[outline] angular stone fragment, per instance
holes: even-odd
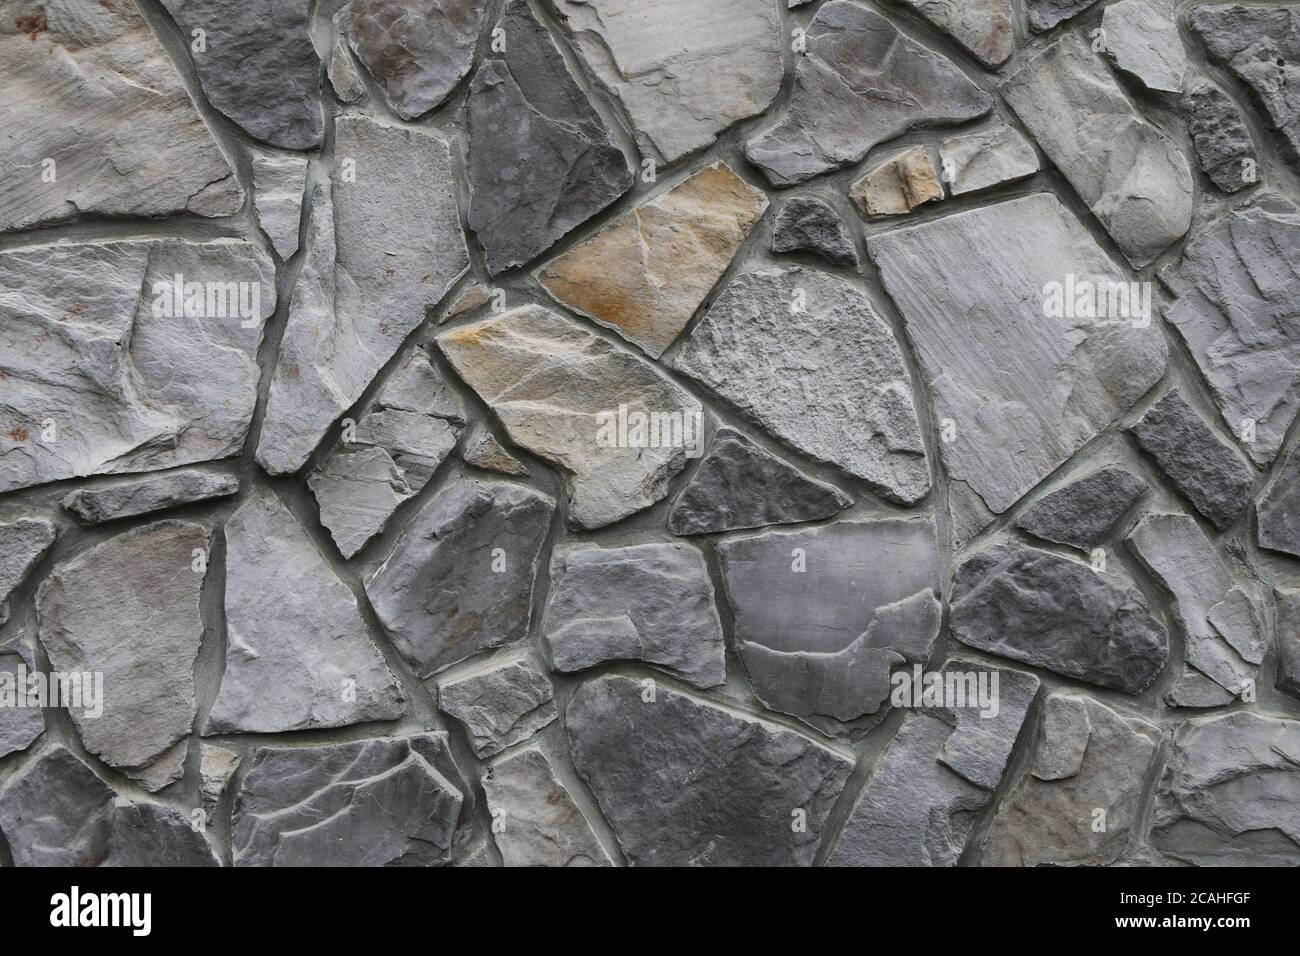
[[[0,644],[0,759],[29,747],[44,732],[45,724],[43,710],[38,701],[27,696],[31,686],[27,680],[36,670],[35,660],[21,633],[16,638]]]
[[[1026,0],[1030,28],[1036,32],[1046,32],[1060,23],[1075,16],[1092,6],[1097,0]]]
[[[348,19],[348,11],[346,8],[337,12],[332,19],[330,35],[331,43],[326,74],[330,84],[341,103],[354,103],[365,94],[365,85],[358,66],[354,63],[347,49],[346,34],[346,23]]]
[[[651,702],[644,701],[642,683],[612,674],[592,679],[578,688],[567,709],[566,730],[574,766],[591,788],[630,863],[634,865],[749,866],[810,865],[820,843],[826,819],[852,768],[849,759],[798,734],[715,706],[660,685]],[[791,826],[797,815],[806,826]]]
[[[558,467],[565,476],[570,503],[569,524],[588,529],[608,525],[655,503],[667,495],[669,479],[685,467],[689,435],[697,446],[701,441],[702,405],[648,363],[542,307],[531,305],[440,334],[437,344],[462,379],[491,407],[512,442]],[[612,432],[624,405],[628,416],[658,414],[680,423],[680,445],[651,447],[648,434],[637,448],[630,433],[621,444]]]
[[[539,749],[529,748],[491,766],[482,777],[485,797],[494,822],[493,837],[506,866],[564,867],[571,866],[608,866],[612,864],[583,813],[557,778],[544,754]]]
[[[961,123],[989,112],[994,100],[972,82],[952,62],[901,33],[888,19],[846,0],[832,0],[820,8],[805,35],[806,52],[797,58],[793,95],[788,109],[778,124],[746,142],[745,155],[776,187],[788,186],[861,160],[873,147],[916,127]]]
[[[794,715],[829,734],[847,733],[843,724],[879,710],[889,695],[891,669],[897,665],[925,662],[941,627],[936,531],[932,520],[844,521],[804,531],[772,531],[724,542],[717,545],[725,593],[734,616],[735,640],[757,695],[769,708]]]
[[[206,570],[194,570],[194,553],[206,554],[210,538],[207,529],[188,522],[160,521],[116,535],[58,566],[40,588],[37,600],[41,640],[55,672],[102,674],[102,688],[93,680],[94,692],[67,708],[87,750],[153,792],[179,778],[196,712],[194,668],[204,630],[198,607]]]
[[[360,62],[376,80],[390,108],[404,120],[414,120],[445,100],[469,71],[487,0],[353,0],[339,13],[340,27]]]
[[[1230,702],[1237,695],[1253,689],[1264,648],[1262,631],[1248,595],[1235,583],[1229,569],[1192,518],[1176,514],[1148,514],[1127,538],[1130,547],[1172,595],[1174,617],[1184,633],[1185,653],[1184,677],[1167,699],[1174,706],[1216,706]]]
[[[245,732],[267,733],[342,726],[369,721],[394,719],[405,713],[404,697],[361,616],[354,594],[332,571],[288,509],[270,492],[260,491],[245,501],[226,523],[226,665],[219,692],[203,729],[204,735]]]
[[[84,762],[57,743],[8,780],[0,792],[0,827],[17,866],[68,867],[192,867],[219,866],[219,862],[206,838],[191,825],[189,817],[179,809],[154,803],[136,803],[116,795]]]
[[[481,651],[520,640],[528,634],[532,595],[540,550],[546,538],[555,506],[554,499],[517,484],[459,479],[431,499],[403,530],[392,550],[365,582],[366,593],[396,647],[422,680]]]
[[[1228,528],[1244,510],[1249,501],[1255,474],[1247,462],[1232,448],[1220,440],[1175,388],[1151,408],[1131,429],[1140,446],[1150,455],[1182,495],[1220,530]]]
[[[711,687],[725,682],[723,635],[705,560],[698,550],[685,544],[651,543],[618,548],[602,548],[584,543],[554,552],[551,565],[551,590],[545,613],[544,632],[555,671],[575,672],[609,660],[632,660],[659,665],[698,687]]]
[[[242,449],[257,399],[257,355],[264,323],[276,306],[272,259],[251,242],[227,240],[199,243],[167,239],[42,246],[0,254],[0,377],[0,492],[73,477],[156,470],[238,454]]]
[[[1300,454],[1294,449],[1284,462],[1272,484],[1260,497],[1257,504],[1257,534],[1260,547],[1300,557]]]
[[[852,184],[848,194],[868,220],[909,213],[923,203],[944,198],[944,191],[938,180],[938,173],[925,146],[915,146],[870,169],[864,176]]]
[[[1258,182],[1258,156],[1248,128],[1240,111],[1232,100],[1217,87],[1207,83],[1197,88],[1190,96],[1186,110],[1194,153],[1201,168],[1217,187],[1225,193],[1235,193]]]
[[[181,469],[150,478],[135,479],[80,489],[62,499],[62,506],[74,514],[81,523],[91,525],[131,517],[236,494],[240,487],[236,475],[192,469]]]
[[[998,545],[982,551],[957,567],[952,593],[950,626],[954,637],[969,646],[1047,669],[1066,676],[1135,695],[1151,684],[1169,657],[1168,637],[1140,592],[1119,577],[1097,572],[1090,566],[1033,548]]]
[[[1127,508],[1147,490],[1146,482],[1124,469],[1119,467],[1104,467],[1073,481],[1041,498],[1021,514],[1016,523],[1017,527],[1041,539],[1090,551],[1097,545]]]
[[[203,743],[200,747],[200,790],[206,812],[210,816],[238,768],[241,758],[237,752],[225,748]]]
[[[488,272],[493,275],[526,263],[547,250],[565,234],[614,202],[632,187],[633,176],[624,155],[612,139],[610,131],[569,72],[556,45],[522,0],[514,0],[494,30],[505,46],[503,53],[490,55],[474,76],[468,99],[468,170],[471,192],[467,221],[484,247]]]
[[[522,658],[502,663],[491,662],[440,684],[438,688],[438,707],[465,725],[474,752],[481,760],[490,757],[528,738],[558,717],[551,684],[544,673],[528,659]]]
[[[1101,282],[1126,283],[1127,279],[1059,200],[1049,194],[1036,194],[869,238],[868,251],[901,313],[934,397],[934,419],[952,424],[952,440],[939,443],[952,488],[955,534],[961,543],[1005,511],[1135,403],[1164,373],[1168,352],[1157,322],[1136,329],[1133,322],[1074,318],[1049,308],[1048,292],[1076,274]]]
[[[688,483],[674,503],[668,519],[669,530],[678,535],[708,534],[741,529],[818,520],[830,517],[852,504],[852,499],[833,486],[812,479],[787,462],[769,453],[740,432],[725,427],[718,429],[707,454]]]
[[[475,426],[466,440],[462,454],[462,458],[466,463],[483,469],[514,476],[525,476],[529,474],[527,467],[505,449],[491,433],[479,426]]]
[[[477,282],[473,282],[466,287],[446,309],[439,319],[439,324],[470,313],[493,300],[493,290]]]
[[[41,559],[56,540],[57,531],[54,525],[45,519],[20,518],[16,521],[0,524],[0,625],[8,620],[10,612],[8,598],[22,582],[28,573]]]
[[[470,792],[451,757],[445,733],[426,733],[404,737],[362,740],[316,747],[258,747],[237,795],[232,818],[232,847],[235,866],[431,866],[449,863],[455,834],[470,818]]]
[[[353,404],[426,313],[467,270],[469,259],[459,220],[448,145],[440,138],[419,130],[380,124],[362,116],[343,116],[336,123],[335,161],[340,167],[349,160],[355,163],[354,182],[337,169],[333,185],[318,185],[313,195],[306,257],[295,290],[276,365],[257,452],[257,461],[272,475],[294,473],[306,462],[334,420]]]
[[[1124,850],[1134,825],[1140,822],[1145,781],[1159,747],[1161,732],[1157,726],[1136,717],[1124,717],[1091,698],[1058,693],[1047,697],[1042,726],[1031,765],[1001,803],[983,844],[979,862],[983,866],[1107,865],[1116,861]]]
[[[918,709],[909,714],[885,752],[881,765],[867,784],[847,820],[827,864],[834,866],[956,866],[978,813],[987,805],[1000,781],[1029,708],[1039,689],[1039,680],[1030,674],[954,659],[939,673],[945,684],[966,695],[943,700],[940,709]],[[964,693],[973,677],[977,688],[982,680],[997,709],[979,707],[978,696]]]
[[[928,493],[930,485],[926,456],[913,405],[909,378],[893,336],[862,293],[843,280],[819,271],[792,268],[743,274],[732,280],[669,363],[681,373],[698,380],[736,407],[741,414],[796,449],[866,481],[874,491],[894,501],[912,505]]]
[[[1188,162],[1176,142],[1143,118],[1099,56],[1078,36],[1069,32],[1029,61],[1001,85],[1003,95],[1047,155],[1067,178],[1135,267],[1146,266],[1189,230],[1193,205],[1193,182]]]
[[[725,163],[714,163],[606,225],[599,233],[547,264],[536,277],[558,301],[613,330],[657,359],[675,340],[717,282],[768,205],[765,195],[739,178]]]
[[[192,51],[192,58],[207,100],[217,109],[252,136],[282,149],[310,149],[320,145],[323,127],[319,85],[320,61],[309,34],[309,3],[304,0],[161,0],[185,35],[192,36],[197,29],[205,34],[205,49]]]
[[[823,200],[809,196],[800,196],[789,200],[782,206],[773,226],[772,239],[772,250],[777,253],[806,252],[818,255],[832,264],[856,268],[860,264],[858,253],[839,216],[831,205]]]
[[[1209,383],[1228,431],[1244,437],[1248,452],[1260,465],[1273,461],[1300,404],[1300,329],[1295,320],[1297,299],[1300,295],[1300,210],[1280,196],[1267,195],[1228,215],[1186,246],[1180,261],[1161,270],[1160,278],[1178,298],[1167,317],[1177,328]]]
[[[1160,785],[1150,839],[1153,846],[1175,861],[1198,866],[1300,866],[1300,721],[1273,718],[1243,710],[1220,716],[1190,720],[1178,726]]]
[[[549,0],[549,4],[570,36],[577,51],[600,84],[620,102],[627,115],[642,155],[664,166],[713,143],[720,132],[739,121],[762,113],[776,97],[784,74],[780,51],[784,40],[780,12],[774,0],[656,0],[652,16],[640,0]]]
[[[1287,588],[1274,588],[1274,596],[1277,612],[1278,657],[1276,682],[1278,687],[1293,696],[1300,698],[1300,591]]]
[[[188,212],[210,217],[233,215],[241,207],[244,195],[232,168],[202,120],[171,61],[133,0],[88,5],[82,0],[3,0],[0,4],[0,89],[5,90],[5,134],[0,141],[0,231],[97,216],[158,216]]]
[[[288,260],[297,250],[308,163],[306,157],[276,155],[255,151],[251,155],[255,195],[254,200],[260,226],[269,238],[281,259]]]
[[[961,0],[957,4],[946,0],[902,0],[940,29],[947,33],[988,67],[995,67],[1006,61],[1014,50],[1017,13],[1013,0]]]
[[[1122,71],[1133,76],[1147,89],[1158,92],[1178,93],[1182,91],[1187,69],[1187,58],[1178,30],[1176,0],[1122,0],[1106,8],[1102,21],[1105,38],[1105,52]]]
[[[939,148],[944,182],[948,184],[950,195],[957,196],[989,188],[1031,176],[1039,171],[1040,166],[1037,154],[1029,140],[1011,126],[1000,121],[976,132],[963,134],[943,140]]]

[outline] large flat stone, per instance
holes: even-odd
[[[1293,449],[1278,471],[1272,483],[1259,498],[1257,504],[1257,536],[1260,546],[1275,551],[1300,557],[1300,454]]]
[[[482,778],[485,798],[493,820],[493,838],[505,866],[543,867],[610,866],[611,862],[581,810],[555,775],[545,755],[537,748],[528,748],[490,766]]]
[[[1105,38],[1105,52],[1122,71],[1134,77],[1147,89],[1157,92],[1177,93],[1182,91],[1188,65],[1187,57],[1178,30],[1176,0],[1122,0],[1107,7],[1101,20]]]
[[[239,489],[239,480],[235,475],[194,469],[181,469],[155,477],[134,479],[79,489],[61,500],[62,506],[74,514],[81,523],[91,525],[137,516],[236,494]]]
[[[438,684],[438,707],[464,724],[473,751],[481,759],[493,756],[509,747],[526,740],[558,717],[553,688],[545,673],[530,660],[524,657],[502,662],[491,662]]]
[[[57,536],[57,528],[50,522],[42,518],[21,518],[14,521],[0,524],[0,625],[8,620],[10,614],[9,599],[14,590],[21,584],[29,572],[41,559],[53,544]]]

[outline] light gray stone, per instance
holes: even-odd
[[[254,150],[251,154],[254,190],[254,202],[260,226],[271,240],[277,254],[284,260],[291,258],[298,249],[299,235],[308,165],[307,157],[266,153]]]
[[[349,54],[346,36],[346,23],[348,19],[347,8],[337,11],[332,20],[330,34],[331,43],[326,71],[327,78],[339,101],[343,103],[355,103],[365,95],[366,90],[360,69]]]
[[[1052,29],[1060,23],[1077,15],[1095,4],[1098,0],[1026,0],[1029,23],[1032,30],[1036,32],[1044,32]]]
[[[1016,523],[1018,528],[1044,540],[1088,550],[1097,546],[1128,507],[1146,492],[1147,486],[1144,481],[1121,467],[1103,467],[1071,482],[1039,499],[1022,513]]]
[[[944,140],[939,148],[943,180],[948,186],[951,195],[956,196],[994,187],[1034,175],[1040,168],[1038,156],[1029,140],[1011,126],[999,121],[979,131],[957,135]]]
[[[38,701],[27,696],[31,686],[27,678],[36,671],[34,656],[21,633],[12,639],[0,644],[0,759],[28,748],[45,730],[44,713]]]
[[[545,755],[537,748],[528,748],[492,765],[484,774],[482,779],[486,801],[494,821],[493,838],[506,866],[558,867],[577,866],[608,866],[612,864],[581,810],[555,775]]]
[[[485,759],[527,739],[558,717],[552,686],[545,674],[527,657],[503,662],[492,661],[438,684],[438,707],[464,724],[476,756]]]
[[[1219,88],[1207,83],[1197,88],[1190,96],[1186,109],[1194,153],[1201,168],[1217,187],[1225,193],[1235,193],[1258,182],[1258,155],[1244,117],[1233,101]]]
[[[1102,26],[1105,37],[1105,52],[1120,70],[1134,77],[1147,89],[1157,92],[1177,93],[1182,91],[1188,66],[1187,58],[1178,30],[1176,0],[1122,0],[1107,7],[1103,15]]]
[[[783,204],[774,224],[772,234],[772,250],[777,253],[808,252],[819,256],[832,264],[857,268],[860,262],[857,250],[836,210],[824,200],[810,196],[800,196],[791,199]]]
[[[1300,454],[1293,449],[1282,465],[1272,483],[1260,497],[1257,504],[1257,535],[1260,546],[1275,551],[1300,557]]]
[[[1010,57],[1015,47],[1015,25],[1019,15],[1012,0],[961,0],[955,3],[950,0],[901,0],[959,43],[988,67],[997,67]]]
[[[21,518],[14,521],[0,524],[0,625],[6,622],[10,614],[9,598],[31,570],[52,546],[57,536],[57,530],[53,524],[42,518]]]
[[[204,743],[200,744],[200,793],[210,822],[214,810],[238,768],[241,760],[240,754],[226,748]]]
[[[481,426],[475,426],[466,439],[462,454],[462,458],[466,463],[483,469],[514,476],[526,476],[531,473],[516,457],[506,450],[492,434]]]
[[[149,478],[134,479],[79,489],[61,500],[62,506],[74,514],[81,523],[91,525],[131,517],[236,494],[239,489],[239,479],[233,474],[204,471],[197,469],[181,469]]]

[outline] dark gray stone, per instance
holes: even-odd
[[[791,198],[782,206],[773,226],[772,248],[775,253],[807,252],[816,254],[832,264],[857,268],[860,262],[857,249],[847,232],[841,219],[832,206],[824,200],[808,196]]]
[[[1300,590],[1285,588],[1274,588],[1274,595],[1277,612],[1278,658],[1276,683],[1278,687],[1293,696],[1300,698]]]
[[[1248,172],[1254,169],[1256,181],[1258,177],[1258,155],[1243,116],[1231,99],[1217,87],[1207,83],[1194,90],[1189,98],[1187,106],[1188,124],[1195,156],[1201,168],[1216,186],[1225,193],[1235,193],[1253,184],[1254,180],[1248,178]]]
[[[0,625],[6,622],[10,613],[8,598],[54,543],[57,533],[55,526],[45,519],[22,518],[12,522],[0,524]]]
[[[1035,32],[1046,32],[1058,24],[1077,15],[1092,6],[1097,0],[1027,0],[1029,24]]]
[[[231,474],[206,472],[196,469],[183,469],[155,477],[125,481],[112,484],[80,489],[62,499],[63,507],[73,513],[81,523],[91,525],[154,512],[235,494],[239,491],[239,479]]]
[[[1257,504],[1257,535],[1260,546],[1275,551],[1300,557],[1300,451],[1293,449],[1282,465],[1272,483],[1260,497]]]
[[[1044,496],[1024,511],[1017,520],[1017,527],[1044,540],[1089,550],[1097,545],[1124,511],[1148,489],[1146,483],[1123,468],[1106,466]]]
[[[490,757],[528,738],[558,717],[551,684],[544,672],[526,658],[504,662],[491,662],[438,685],[438,707],[464,724],[475,753],[480,759]]]
[[[34,657],[21,632],[13,639],[0,644],[0,759],[29,747],[44,732],[45,725],[43,709],[38,702],[25,697],[29,686],[27,679],[36,669]]]

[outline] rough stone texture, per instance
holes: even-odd
[[[226,664],[218,695],[204,726],[204,735],[243,732],[265,733],[341,726],[369,721],[395,719],[404,713],[404,698],[380,651],[375,647],[351,590],[335,575],[287,508],[271,492],[260,492],[247,499],[225,524],[226,558]]]
[[[414,120],[445,100],[469,70],[487,4],[486,0],[352,0],[339,14],[340,28],[361,64],[375,79],[389,107],[404,120]]]
[[[1193,182],[1188,161],[1174,141],[1142,117],[1103,61],[1076,34],[1068,33],[1033,58],[1001,85],[1004,98],[1135,266],[1146,266],[1188,231],[1193,210]]]
[[[1300,590],[1288,588],[1274,588],[1274,597],[1277,613],[1278,654],[1277,675],[1277,687],[1300,699]]]
[[[669,362],[675,369],[707,386],[731,404],[745,417],[796,449],[866,481],[874,491],[894,501],[912,505],[928,493],[930,482],[926,456],[913,404],[910,382],[893,335],[862,293],[844,281],[821,271],[792,268],[741,274],[730,283]]]
[[[1260,497],[1257,504],[1257,534],[1260,547],[1300,557],[1300,454],[1293,449],[1284,462],[1272,483]]]
[[[798,532],[772,531],[723,542],[717,547],[725,593],[733,614],[735,641],[757,695],[771,709],[795,715],[828,734],[849,733],[843,724],[879,710],[889,694],[892,667],[926,661],[941,627],[936,532],[931,519],[842,522]]]
[[[1021,514],[1016,523],[1019,528],[1044,540],[1088,550],[1097,546],[1128,507],[1146,492],[1147,486],[1143,480],[1121,467],[1104,467],[1075,480],[1041,498]]]
[[[494,275],[533,260],[574,228],[611,204],[630,189],[634,179],[625,157],[611,137],[610,131],[570,74],[555,43],[522,0],[513,0],[496,28],[506,50],[487,59],[472,79],[468,101],[468,172],[471,194],[467,221],[484,247],[488,272]]]
[[[40,706],[18,706],[18,697],[26,683],[27,677],[37,670],[34,657],[23,636],[19,634],[12,639],[0,644],[0,759],[29,747],[45,729],[44,713]]]
[[[794,732],[728,711],[659,685],[651,702],[645,702],[643,684],[622,676],[602,676],[586,682],[575,693],[567,709],[566,730],[574,766],[592,790],[631,865],[704,866],[810,865],[817,851],[829,811],[842,790],[852,765],[844,757]],[[794,828],[795,811],[801,811],[807,826]]]
[[[1100,283],[1128,281],[1077,220],[1051,194],[1036,194],[871,238],[867,248],[900,312],[933,396],[936,424],[952,423],[952,439],[938,445],[952,486],[951,509],[958,543],[963,542],[1011,506],[1133,405],[1164,373],[1168,352],[1157,322],[1140,329],[1133,322],[1047,316],[1046,288],[1074,274]]]
[[[1264,651],[1263,631],[1250,595],[1237,585],[1228,568],[1194,520],[1182,514],[1153,514],[1146,516],[1126,539],[1134,552],[1173,597],[1173,617],[1184,633],[1185,660],[1183,677],[1166,698],[1174,706],[1214,706],[1230,702],[1234,696],[1253,690]]]
[[[695,399],[642,360],[543,307],[531,305],[440,334],[437,344],[459,375],[490,406],[512,442],[556,466],[564,476],[569,498],[569,524],[589,530],[616,522],[666,497],[669,479],[685,467],[687,449],[669,444],[658,447],[619,447],[618,442],[601,442],[602,416],[616,416],[622,405],[631,413],[679,416],[684,430],[701,420],[702,408]]]
[[[257,355],[264,324],[275,308],[274,268],[270,258],[252,243],[230,240],[201,243],[164,239],[42,246],[0,254],[0,374],[6,382],[0,393],[0,493],[36,484],[89,475],[157,470],[236,455],[243,447],[257,398]],[[183,278],[185,290],[173,289],[177,275]]]
[[[901,0],[954,39],[988,67],[995,67],[1008,60],[1015,48],[1015,26],[1018,16],[1013,0],[961,0],[955,3],[950,0]]]
[[[797,59],[793,95],[784,117],[773,127],[746,142],[745,155],[776,187],[788,186],[861,160],[873,147],[916,127],[959,123],[979,117],[992,109],[992,97],[973,84],[952,62],[899,32],[889,20],[846,0],[832,0],[821,7],[806,32],[806,52]]]
[[[493,290],[477,282],[472,282],[448,305],[443,313],[438,319],[439,323],[467,315],[493,300]]]
[[[528,748],[492,765],[482,777],[485,798],[495,824],[493,838],[506,866],[566,867],[571,866],[610,866],[611,862],[582,812],[556,777],[545,755],[538,749]]]
[[[1258,155],[1245,120],[1233,101],[1217,87],[1207,83],[1197,88],[1189,97],[1186,109],[1194,154],[1200,167],[1219,189],[1227,193],[1234,193],[1246,188],[1258,179]]]
[[[1048,669],[1067,676],[1134,695],[1150,685],[1169,658],[1169,639],[1140,592],[1122,579],[1093,570],[1090,566],[1033,548],[998,545],[982,551],[958,566],[952,590],[950,627],[955,638],[971,647]]]
[[[365,83],[361,76],[361,71],[350,55],[347,48],[346,29],[348,18],[348,11],[344,9],[337,12],[332,20],[330,33],[331,43],[326,74],[330,84],[340,102],[345,103],[353,103],[361,99],[365,94]]]
[[[668,528],[676,535],[709,534],[776,524],[798,523],[828,518],[850,506],[853,500],[835,487],[813,479],[782,459],[770,454],[745,435],[732,428],[718,428],[709,450],[688,483],[674,502],[668,518]]]
[[[1178,31],[1176,0],[1122,0],[1106,8],[1102,20],[1107,54],[1120,70],[1135,77],[1147,89],[1158,92],[1178,93],[1182,91],[1188,65],[1186,54]]]
[[[1131,429],[1140,446],[1153,458],[1161,470],[1197,510],[1221,530],[1232,524],[1248,504],[1255,473],[1241,455],[1218,438],[1176,388],[1154,405]]]
[[[321,143],[323,127],[319,79],[321,64],[309,34],[309,3],[305,0],[159,0],[187,36],[200,29],[205,33],[205,50],[190,52],[206,98],[214,107],[255,138],[285,149],[313,149]]]
[[[10,612],[9,599],[14,590],[21,584],[28,573],[41,559],[53,544],[57,536],[57,530],[53,524],[42,518],[22,518],[17,520],[0,524],[0,625],[9,619]]]
[[[6,90],[4,131],[0,138],[0,167],[8,171],[0,183],[0,232],[95,216],[157,216],[188,212],[209,217],[233,215],[242,206],[244,194],[229,163],[205,125],[171,61],[132,0],[90,6],[82,0],[3,0],[0,4],[0,89]],[[42,175],[44,159],[56,161],[54,181]]]
[[[914,146],[896,155],[871,169],[850,187],[849,196],[868,220],[909,213],[919,205],[944,198],[944,191],[928,148],[924,146]]]
[[[1186,721],[1178,727],[1159,787],[1150,842],[1165,855],[1180,862],[1200,866],[1295,866],[1300,864],[1300,722],[1246,712]]]
[[[1038,157],[1030,141],[1008,124],[999,121],[976,132],[957,135],[944,140],[939,148],[943,179],[953,197],[993,187],[1034,175],[1040,168]]]
[[[538,560],[555,508],[555,500],[518,484],[459,479],[436,495],[410,520],[390,552],[365,582],[366,593],[396,648],[423,679],[481,651],[519,640],[527,636]]]
[[[258,747],[238,793],[232,819],[232,843],[235,866],[430,866],[448,863],[457,829],[469,820],[471,794],[451,757],[445,733],[427,733],[404,737],[362,740],[317,747]]]
[[[799,196],[785,202],[774,222],[772,234],[772,250],[777,253],[808,252],[819,256],[832,264],[857,268],[860,262],[857,249],[834,208],[824,200],[809,196]]]
[[[945,701],[946,707],[912,710],[887,748],[878,770],[869,780],[847,820],[827,863],[832,866],[956,866],[978,814],[988,804],[1005,770],[1022,725],[1039,688],[1039,680],[1028,673],[953,660],[940,674],[965,677],[985,675],[990,689],[996,676],[998,705],[997,715],[986,717],[969,697],[964,701]]]
[[[40,640],[55,672],[103,674],[102,715],[88,708],[67,707],[87,750],[153,792],[180,778],[197,709],[194,669],[204,631],[198,604],[207,568],[193,569],[194,553],[208,551],[209,534],[206,528],[188,522],[162,521],[126,531],[57,566],[38,591]]]
[[[281,259],[287,260],[297,251],[308,164],[306,157],[269,154],[258,151],[251,154],[254,189],[254,202],[260,226],[269,238]]]
[[[192,827],[189,817],[177,808],[154,803],[136,803],[116,795],[83,761],[57,743],[7,781],[0,791],[0,827],[17,866],[68,867],[129,867],[150,866],[193,867],[216,866],[220,863],[204,836]]]
[[[1210,386],[1229,432],[1241,437],[1249,424],[1253,423],[1253,439],[1244,442],[1249,454],[1260,464],[1273,461],[1300,404],[1300,330],[1295,321],[1297,299],[1300,295],[1300,210],[1279,196],[1267,195],[1228,215],[1187,245],[1179,262],[1161,270],[1160,278],[1178,298],[1166,316],[1178,329]]]
[[[614,549],[581,544],[553,553],[550,575],[551,589],[544,620],[544,633],[553,666],[559,672],[573,672],[610,660],[633,660],[662,666],[689,683],[706,688],[725,682],[724,642],[712,587],[702,553],[687,544],[650,543]]]
[[[1047,697],[1042,726],[1030,766],[1001,803],[984,842],[979,859],[984,866],[1103,865],[1113,863],[1124,850],[1133,827],[1140,822],[1144,785],[1160,744],[1160,728],[1137,717],[1125,717],[1090,698],[1059,693]],[[1104,827],[1098,827],[1098,811],[1104,811]]]
[[[530,474],[526,466],[504,448],[491,432],[477,426],[466,439],[462,452],[462,458],[466,463],[483,469],[514,476],[526,476]]]
[[[1034,32],[1046,32],[1060,23],[1077,15],[1095,4],[1097,0],[1026,0],[1029,24]]]
[[[547,0],[595,79],[619,102],[626,113],[642,155],[662,166],[712,144],[720,133],[737,122],[762,113],[776,97],[784,74],[780,51],[784,40],[781,16],[774,0],[656,0],[653,16],[639,0]]]
[[[717,282],[769,203],[763,193],[742,181],[726,163],[715,163],[612,221],[597,234],[549,263],[536,276],[556,300],[613,330],[657,359],[676,339]]]
[[[306,256],[291,302],[288,321],[280,345],[256,459],[273,476],[298,471],[311,455],[334,420],[353,404],[411,331],[423,321],[426,307],[434,305],[468,268],[468,255],[459,221],[448,145],[431,133],[378,123],[362,116],[340,117],[335,126],[335,170],[333,183],[315,187]],[[355,162],[355,181],[348,181],[344,163]]]
[[[490,662],[438,685],[438,707],[464,724],[475,753],[480,759],[490,757],[528,738],[558,717],[551,684],[544,672],[527,658],[504,662]]]
[[[203,743],[200,747],[200,793],[210,822],[214,810],[238,768],[242,757],[236,752],[225,748]]]
[[[197,469],[181,469],[151,478],[134,479],[80,489],[61,499],[62,506],[74,514],[81,523],[91,525],[132,517],[236,494],[239,489],[239,479],[231,474],[205,471]]]

